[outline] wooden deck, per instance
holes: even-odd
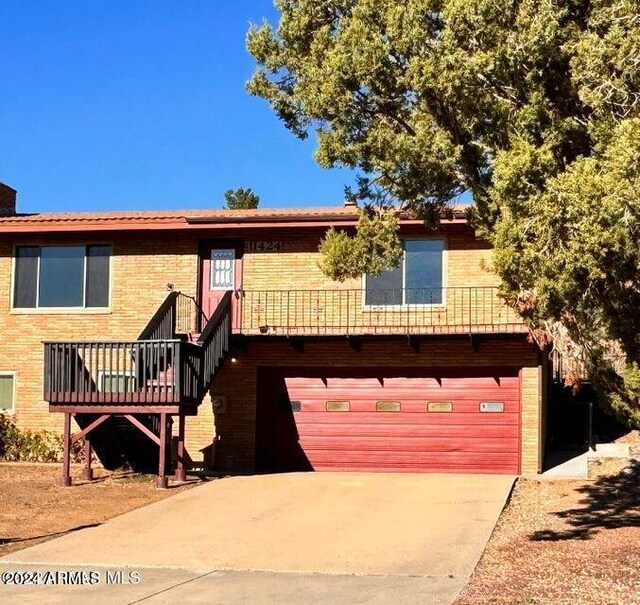
[[[44,341],[44,399],[49,402],[50,411],[64,413],[64,447],[62,485],[70,485],[70,451],[73,444],[84,438],[85,458],[84,478],[92,478],[91,461],[94,436],[104,441],[108,437],[92,434],[99,427],[114,428],[114,417],[122,419],[137,429],[139,435],[158,446],[158,487],[167,487],[167,452],[171,438],[173,414],[178,416],[177,477],[185,478],[184,451],[185,416],[195,414],[229,348],[231,333],[231,293],[226,293],[214,314],[203,326],[197,343],[185,341],[177,330],[179,292],[171,292],[136,341]],[[81,428],[76,434],[71,434],[71,419],[74,415]]]

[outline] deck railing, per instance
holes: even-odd
[[[44,365],[44,398],[51,403],[143,404],[195,403],[200,393],[201,362],[200,348],[193,344],[177,340],[114,341],[45,342]]]
[[[179,295],[178,291],[173,291],[169,293],[164,301],[157,310],[139,336],[137,340],[151,340],[170,339],[174,337],[176,329],[176,301]]]
[[[206,323],[197,344],[176,338],[179,293],[172,291],[160,307],[138,339],[134,341],[49,341],[44,343],[44,398],[52,404],[146,405],[199,404],[229,347],[231,324],[231,292],[226,294],[211,320]]]
[[[203,373],[204,383],[208,385],[211,380],[229,348],[231,332],[231,306],[232,292],[226,292],[216,309],[213,315],[205,327],[199,339],[198,344],[202,351]]]
[[[241,292],[241,333],[252,335],[354,335],[397,334],[429,334],[523,332],[527,329],[514,310],[506,305],[498,295],[498,287],[482,286],[421,289],[414,288],[379,290],[349,289],[321,290],[269,290],[257,291],[247,290]]]

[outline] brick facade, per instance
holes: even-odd
[[[290,231],[279,234],[274,233],[248,237],[246,241],[275,240],[282,243],[282,251],[278,253],[260,252],[244,252],[243,286],[246,290],[329,289],[357,289],[361,287],[361,279],[347,280],[343,282],[334,282],[323,276],[317,264],[319,259],[318,245],[323,233],[318,230],[313,236],[301,237],[299,232]],[[498,286],[499,278],[489,270],[491,259],[491,249],[480,240],[476,239],[472,230],[467,225],[451,225],[440,229],[404,229],[402,235],[407,238],[443,238],[445,242],[444,262],[445,268],[444,287],[478,286]]]
[[[0,235],[0,306],[1,328],[0,371],[17,371],[16,417],[20,426],[61,431],[62,414],[49,414],[47,404],[42,400],[43,340],[122,340],[135,339],[167,295],[167,284],[192,296],[198,292],[199,244],[211,234],[204,232],[151,232],[95,233],[53,236]],[[468,339],[434,340],[417,353],[408,346],[406,340],[394,343],[392,355],[385,340],[367,340],[357,354],[344,342],[321,341],[309,343],[301,354],[281,340],[264,337],[264,341],[251,341],[246,351],[237,354],[238,363],[232,365],[228,359],[212,387],[213,395],[225,395],[228,409],[216,419],[216,430],[210,399],[201,405],[198,417],[187,419],[187,447],[192,458],[197,460],[215,453],[216,465],[223,470],[252,470],[254,462],[256,376],[258,366],[269,365],[472,365],[504,365],[526,367],[522,374],[523,410],[523,472],[536,472],[540,464],[540,400],[542,396],[538,378],[538,356],[524,338],[499,340],[483,337],[479,353],[474,353]],[[84,309],[76,311],[11,310],[13,258],[15,244],[110,243],[113,247],[111,278],[111,306],[107,311]],[[283,244],[280,253],[244,252],[242,282],[244,290],[333,290],[362,288],[359,279],[337,284],[325,278],[317,267],[318,256],[317,247],[323,230],[307,230],[310,236],[304,237],[300,228],[246,235],[246,240],[277,240]],[[446,237],[444,286],[495,286],[499,281],[486,267],[490,260],[490,249],[475,238],[468,226],[456,224],[439,231],[412,228],[407,237]],[[243,234],[230,231],[226,237],[237,239]]]

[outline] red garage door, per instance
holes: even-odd
[[[388,376],[383,371],[346,375],[349,371],[300,372],[282,376],[278,388],[271,373],[269,393],[279,395],[272,403],[259,402],[258,422],[264,424],[257,448],[258,464],[262,455],[271,456],[271,470],[297,470],[303,468],[317,470],[358,471],[459,472],[519,473],[520,392],[518,371],[500,370],[465,372],[458,369],[432,376]]]

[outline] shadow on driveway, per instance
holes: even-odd
[[[42,535],[23,538],[4,538],[0,537],[0,545],[10,544],[24,542],[29,542],[46,538],[53,538],[61,536],[81,530],[100,526],[103,523],[93,523],[91,524],[85,524],[69,529]]]

